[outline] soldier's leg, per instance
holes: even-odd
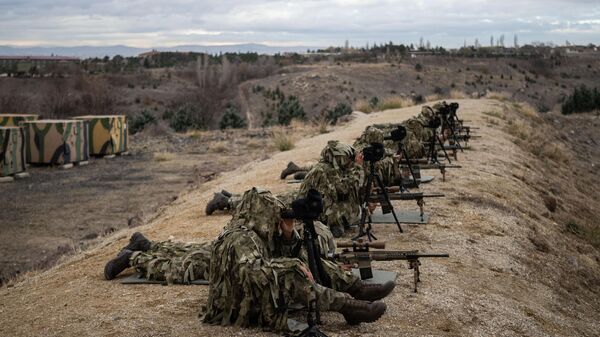
[[[349,294],[325,287],[310,281],[296,265],[297,268],[281,270],[277,272],[279,280],[283,280],[285,286],[287,303],[293,302],[302,304],[308,307],[311,301],[315,300],[315,308],[320,311],[334,311],[343,314],[348,324],[358,324],[362,322],[372,322],[377,320],[386,311],[386,305],[382,302],[369,302],[353,299]]]
[[[285,179],[288,175],[296,173],[302,171],[304,171],[309,172],[312,167],[312,165],[306,166],[301,167],[292,162],[289,162],[287,166],[284,170],[282,170],[280,177],[281,179]]]
[[[210,262],[210,251],[211,243],[189,244],[177,242],[165,241],[163,242],[155,242],[148,251],[144,252],[140,251],[133,253],[130,259],[130,265],[145,276],[148,280],[165,281],[169,284],[178,283],[188,283],[197,279],[207,279]]]

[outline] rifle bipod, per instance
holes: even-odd
[[[385,204],[381,202],[382,213],[386,214],[390,212],[392,213],[396,224],[401,234],[403,231],[396,214],[386,189],[379,174],[375,170],[375,161],[369,161],[370,167],[369,175],[368,175],[365,188],[365,194],[361,204],[361,219],[359,225],[359,233],[351,240],[357,240],[366,235],[368,241],[377,240],[377,239],[372,232],[372,221],[368,206],[371,195],[373,181],[374,179],[377,186],[384,196],[384,200]],[[365,225],[368,218],[368,224],[365,230]]]

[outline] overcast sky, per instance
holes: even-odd
[[[420,36],[434,44],[450,47],[461,46],[465,38],[470,45],[476,37],[482,45],[489,45],[491,35],[505,35],[505,45],[512,45],[514,34],[518,34],[520,44],[533,41],[553,41],[562,45],[567,40],[577,43],[600,43],[600,0],[557,0],[535,1],[511,0],[456,0],[445,1],[339,0],[288,1],[270,0],[247,1],[237,0],[207,1],[199,0],[129,0],[125,1],[81,0],[0,0],[0,45],[59,45],[63,46],[86,45],[110,45],[121,44],[139,47],[166,46],[195,44],[263,43],[273,45],[295,45],[316,46],[343,45],[347,38],[351,45],[360,46],[375,42],[418,43]]]

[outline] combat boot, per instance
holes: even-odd
[[[130,267],[129,260],[133,253],[133,251],[126,249],[122,249],[117,256],[117,257],[109,261],[105,266],[104,271],[104,275],[106,280],[110,280],[114,279],[117,275],[129,267]]]
[[[210,215],[216,210],[225,210],[229,205],[228,201],[229,199],[227,196],[222,193],[218,192],[220,193],[214,193],[214,196],[212,200],[207,203],[205,211],[206,215]]]
[[[281,173],[281,179],[285,179],[288,175],[293,174],[299,171],[301,171],[301,168],[294,163],[293,162],[289,162],[286,168]]]
[[[350,325],[356,325],[363,322],[367,323],[374,322],[380,318],[385,312],[387,307],[386,304],[380,301],[373,302],[361,301],[353,299],[347,299],[339,311],[343,315],[346,321]]]
[[[375,301],[383,298],[390,294],[395,287],[395,282],[391,280],[383,284],[367,283],[359,279],[356,283],[349,288],[346,292],[354,298],[358,300]]]
[[[307,174],[307,171],[298,171],[300,172],[296,172],[293,177],[296,180],[303,180]]]
[[[134,232],[130,238],[129,244],[122,249],[134,251],[144,251],[144,252],[149,250],[151,246],[151,241],[150,241],[146,238],[145,238],[143,234],[139,232]]]

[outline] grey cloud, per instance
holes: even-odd
[[[509,1],[454,0],[446,1],[335,0],[289,1],[272,0],[248,1],[135,0],[123,1],[36,0],[32,1],[3,1],[0,5],[0,44],[48,44],[61,45],[126,43],[144,47],[187,43],[282,42],[309,45],[341,44],[346,38],[355,44],[362,45],[368,41],[416,42],[421,35],[435,44],[460,45],[464,39],[490,40],[488,36],[504,34],[508,36],[520,31],[520,41],[543,40],[561,41],[567,38],[576,42],[600,42],[600,3],[591,0]]]

